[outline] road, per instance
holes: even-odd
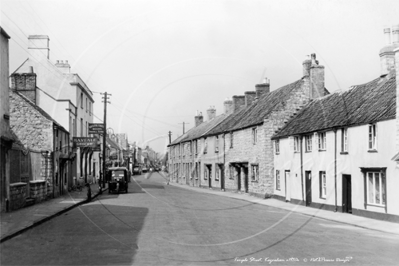
[[[199,193],[166,184],[163,176],[157,173],[138,176],[129,185],[129,194],[104,194],[94,201],[74,209],[1,244],[1,265],[344,265],[399,265],[399,236],[364,229],[294,213],[279,209],[220,196]]]

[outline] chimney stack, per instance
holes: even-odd
[[[28,38],[28,45],[29,55],[33,57],[36,61],[44,57],[48,59],[50,54],[49,41],[50,41],[49,36],[45,35],[29,35]]]
[[[245,105],[245,96],[239,96],[235,95],[232,97],[233,105],[233,112],[236,112],[243,108]]]
[[[304,61],[303,62],[303,77],[309,76],[310,74],[311,61],[312,62],[309,58]]]
[[[13,73],[11,76],[11,88],[17,91],[22,94],[29,99],[35,104],[37,104],[36,89],[36,80],[37,76],[34,72],[32,66],[29,66],[25,73]]]
[[[202,113],[197,111],[197,115],[195,117],[195,125],[196,127],[202,123],[203,123],[203,117]]]
[[[233,101],[230,99],[226,98],[224,102],[224,113],[227,114],[231,114],[233,111]]]
[[[67,59],[66,61],[65,59],[65,63],[63,60],[57,60],[55,66],[63,73],[70,73],[70,66]]]
[[[325,96],[325,75],[324,66],[320,65],[319,64],[318,60],[316,60],[316,54],[312,53],[314,54],[311,54],[311,64],[309,70],[310,93],[310,97],[313,99],[318,98]]]
[[[216,110],[214,106],[210,106],[208,110],[207,111],[208,121],[209,121],[216,117]]]
[[[251,105],[255,100],[256,96],[257,98],[257,93],[254,91],[248,91],[244,93],[245,97],[245,107],[247,107]]]
[[[270,80],[266,78],[265,78],[263,83],[262,84],[258,84],[254,87],[256,87],[256,97],[259,99],[263,94],[271,92],[270,91]]]
[[[394,50],[399,47],[399,25],[397,25],[392,27],[392,43],[391,40],[391,29],[387,27],[388,28],[384,28],[384,32],[386,44],[386,46],[381,49],[379,55],[380,55],[381,75],[382,76],[389,74],[395,67],[395,55]]]

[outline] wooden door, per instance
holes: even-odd
[[[306,197],[306,206],[309,206],[311,204],[312,200],[312,178],[311,171],[306,171],[305,173],[305,177]]]
[[[286,201],[290,201],[291,197],[290,196],[290,192],[291,186],[290,188],[291,183],[290,176],[290,172],[291,171],[287,170],[285,172],[285,191]]]
[[[221,189],[224,190],[225,188],[225,177],[224,170],[224,166],[223,164],[219,164],[220,175],[221,183]]]
[[[352,213],[352,205],[351,186],[351,175],[343,175],[342,178],[343,183],[342,186],[342,212],[348,213]]]

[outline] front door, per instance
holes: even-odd
[[[225,180],[224,170],[224,166],[223,164],[219,164],[220,175],[221,185],[221,190],[224,190],[225,188],[225,182],[224,178]]]
[[[208,165],[208,173],[209,187],[210,189],[212,186],[212,165]]]
[[[351,187],[351,175],[343,175],[342,178],[343,183],[342,188],[342,212],[348,213],[352,213],[352,206]]]
[[[286,201],[290,201],[291,197],[290,199],[290,172],[291,171],[287,170],[285,172],[285,189]]]
[[[245,193],[248,193],[249,189],[248,171],[248,167],[244,167],[246,166],[242,167],[244,175],[244,181]]]
[[[312,180],[311,171],[307,171],[305,172],[305,176],[306,182],[305,180],[306,192],[306,206],[309,206],[311,204],[312,200],[312,187],[311,189],[312,184]]]
[[[235,167],[237,174],[237,191],[240,191],[241,189],[241,168],[239,167]]]

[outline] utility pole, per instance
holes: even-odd
[[[103,163],[102,183],[102,187],[105,188],[105,183],[106,165],[106,134],[107,136],[106,127],[107,129],[106,123],[107,107],[107,103],[110,103],[108,97],[113,95],[106,93],[102,93],[100,94],[105,96],[103,97],[102,97],[104,104],[104,118],[103,122],[104,126],[103,131]]]
[[[183,134],[185,134],[185,124],[189,124],[190,123],[182,122],[184,123],[180,123],[178,124],[183,124]]]

